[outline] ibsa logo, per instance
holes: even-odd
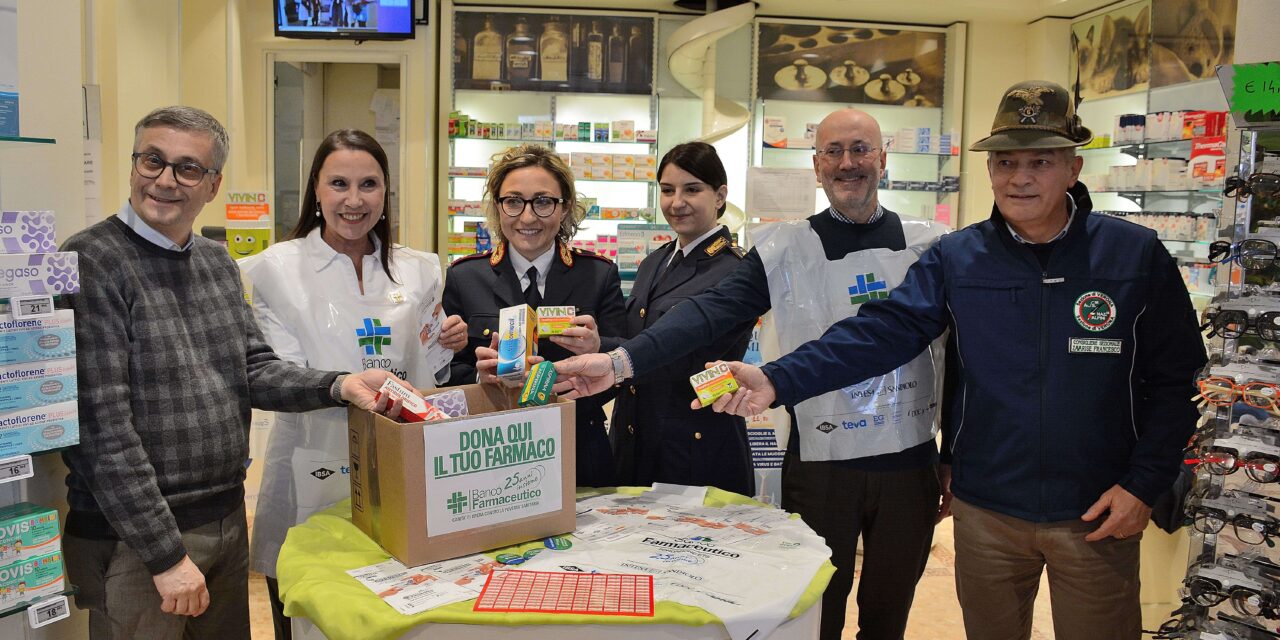
[[[855,284],[847,289],[850,295],[850,304],[857,305],[873,300],[888,298],[889,293],[886,281],[876,279],[874,273],[857,274]]]
[[[363,321],[363,326],[356,328],[356,334],[358,338],[358,346],[362,347],[366,356],[382,355],[383,347],[391,345],[391,326],[383,326],[379,318],[371,318],[365,317]]]

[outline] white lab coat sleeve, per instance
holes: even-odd
[[[279,317],[270,307],[266,300],[255,287],[253,293],[253,302],[252,306],[255,318],[267,342],[281,359],[302,366],[308,366],[306,353],[299,338],[287,327],[283,324]]]

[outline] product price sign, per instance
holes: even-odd
[[[424,429],[428,485],[427,498],[427,532],[433,536],[503,523],[520,518],[554,512],[562,507],[561,408],[555,405],[513,413],[495,414],[454,421]]]
[[[34,473],[32,457],[24,454],[19,456],[2,459],[0,459],[0,484],[13,481],[17,481],[32,477]]]
[[[29,624],[31,628],[38,628],[66,618],[70,616],[68,600],[63,594],[54,598],[37,602],[28,609]]]

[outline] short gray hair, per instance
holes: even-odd
[[[207,112],[198,108],[186,106],[169,106],[155,109],[136,123],[134,147],[136,151],[143,129],[165,127],[181,131],[208,135],[213,141],[213,165],[212,169],[221,170],[225,163],[229,150],[229,137],[225,129],[219,121]]]

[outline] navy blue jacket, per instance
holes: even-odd
[[[888,372],[910,360],[950,326],[958,346],[959,384],[943,423],[945,452],[953,461],[952,491],[965,502],[1026,520],[1045,522],[1077,518],[1116,483],[1149,505],[1173,483],[1181,461],[1181,451],[1196,422],[1193,377],[1206,359],[1194,312],[1174,260],[1151,230],[1111,217],[1092,214],[1088,191],[1080,182],[1069,191],[1078,208],[1067,234],[1055,243],[1044,269],[1030,248],[1014,240],[997,208],[990,219],[941,238],[913,267],[888,299],[863,304],[858,315],[835,324],[822,337],[763,367],[778,392],[777,405],[787,405]]]

